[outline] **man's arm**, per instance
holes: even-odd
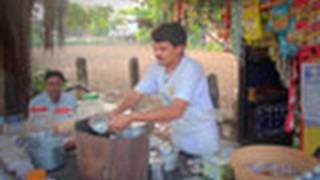
[[[111,114],[114,115],[120,114],[128,109],[133,108],[141,99],[143,95],[140,93],[134,90],[133,90],[126,94],[126,96],[124,98],[117,106],[114,110],[112,110]]]
[[[158,90],[158,87],[156,79],[157,75],[157,66],[153,65],[149,70],[142,80],[136,85],[134,89],[129,92],[117,107],[111,113],[111,115],[116,115],[120,114],[128,109],[132,108],[139,102],[143,95],[148,95],[157,94]]]
[[[109,125],[109,129],[112,131],[120,131],[126,128],[133,122],[167,122],[172,121],[182,116],[184,113],[188,105],[188,102],[180,99],[175,99],[171,105],[144,112],[135,112],[129,115],[117,115],[112,118],[112,120]]]
[[[168,122],[181,117],[184,113],[188,105],[188,102],[181,99],[176,99],[168,106],[166,106],[151,110],[144,112],[136,112],[131,114],[132,118],[131,116],[133,122],[137,121],[144,122]]]

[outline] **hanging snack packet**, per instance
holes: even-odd
[[[254,41],[255,41],[259,40],[263,38],[263,27],[262,25],[260,12],[259,5],[259,0],[245,0],[241,2],[242,8],[242,24],[244,32],[244,37],[248,44],[250,44]]]
[[[278,3],[274,3],[271,9],[270,14],[269,28],[274,32],[278,33],[281,32],[286,31],[289,24],[289,4],[288,2],[280,1],[276,2]]]

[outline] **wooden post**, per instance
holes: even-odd
[[[134,57],[132,57],[129,62],[130,79],[130,83],[131,87],[134,87],[139,81],[139,63],[138,58]]]
[[[209,91],[210,97],[212,102],[215,107],[215,108],[219,108],[219,93],[218,82],[217,78],[215,74],[212,73],[208,75],[208,79]]]
[[[81,57],[79,57],[76,61],[76,65],[77,79],[80,84],[86,87],[88,87],[88,81],[87,66],[86,59]]]
[[[246,113],[248,109],[247,100],[248,95],[246,89],[246,83],[247,85],[246,78],[246,60],[248,55],[247,52],[247,46],[243,44],[241,47],[240,55],[239,60],[239,64],[238,69],[239,67],[238,74],[239,87],[238,100],[238,112],[237,114],[239,118],[238,125],[238,141],[242,144],[247,144],[246,140],[248,139],[248,133],[246,133],[247,128],[246,127],[248,122],[247,119],[247,113]]]

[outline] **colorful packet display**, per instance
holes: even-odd
[[[255,47],[271,47],[270,54],[273,60],[293,60],[296,55],[306,46],[310,47],[317,46],[320,42],[320,0],[245,0],[241,2],[242,10],[242,14],[241,18],[242,22],[243,34],[246,43]],[[279,51],[280,56],[276,56],[275,49],[279,48],[278,53]],[[274,41],[276,38],[276,44]]]
[[[301,100],[300,93],[300,69],[303,63],[309,63],[320,62],[320,0],[245,0],[241,2],[242,10],[242,25],[244,32],[244,38],[247,44],[256,47],[267,47],[269,50],[269,56],[275,63],[282,82],[289,89],[288,106],[289,110],[284,128],[286,132],[294,132],[294,140],[293,147],[309,150],[305,143],[305,138],[308,138],[308,130],[305,128],[316,128],[314,127],[305,127],[303,110],[300,104]]]

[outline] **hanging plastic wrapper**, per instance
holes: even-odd
[[[244,36],[244,37],[248,44],[250,44],[263,38],[263,28],[261,20],[259,5],[259,0],[248,0],[241,2],[242,4],[242,16],[241,18]]]
[[[287,28],[289,25],[289,10],[290,2],[289,2],[286,0],[278,0],[272,4],[272,7],[270,11],[270,19],[268,23],[268,29],[275,33],[278,33],[285,32]]]
[[[275,62],[277,71],[279,73],[280,79],[283,84],[285,87],[289,87],[290,83],[291,74],[292,70],[291,67],[292,61],[288,60],[285,61],[280,59]]]
[[[278,0],[278,1],[274,3],[270,11],[270,19],[267,25],[268,32],[272,32],[276,34],[278,41],[280,50],[281,58],[281,59],[285,60],[290,58],[294,56],[298,50],[297,46],[291,42],[293,40],[287,37],[292,37],[292,31],[294,30],[295,23],[295,19],[293,18],[289,18],[289,9],[292,3],[291,0],[286,1],[284,0]],[[291,36],[288,36],[288,34],[291,35]]]
[[[7,173],[11,173],[15,174],[15,179],[23,179],[28,171],[34,168],[33,164],[32,164],[28,155],[21,146],[21,144],[19,140],[20,139],[15,136],[7,136],[5,135],[0,137],[0,161]]]

